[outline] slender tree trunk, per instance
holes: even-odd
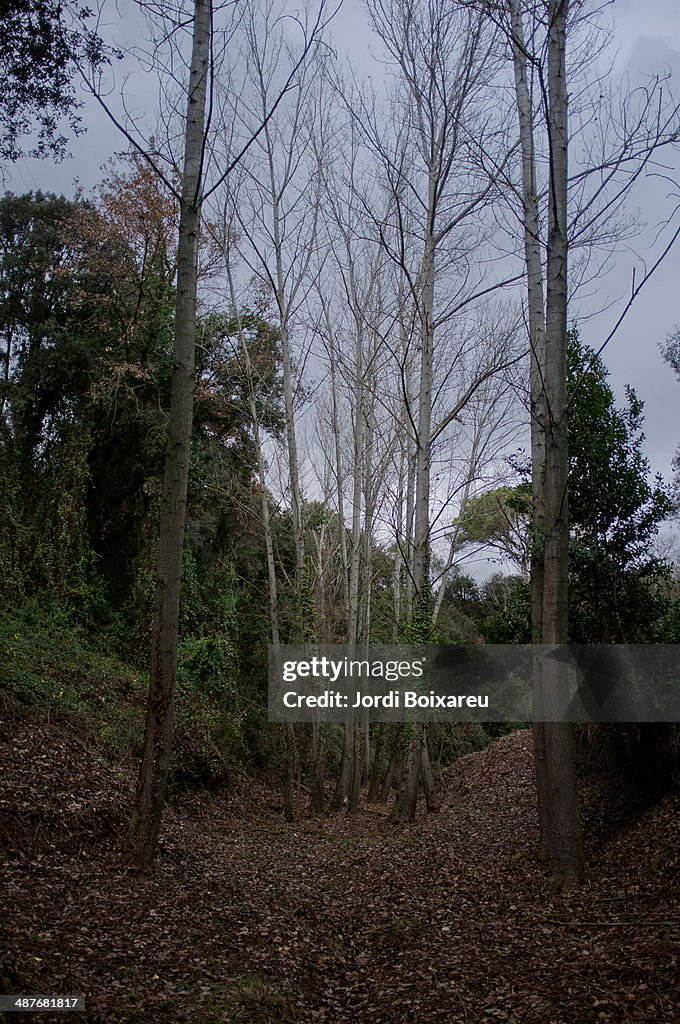
[[[533,644],[542,644],[544,556],[544,527],[545,515],[543,491],[545,467],[545,401],[544,396],[545,330],[544,294],[538,197],[537,193],[534,138],[534,112],[528,80],[528,73],[522,17],[518,0],[510,0],[511,25],[513,36],[513,58],[522,161],[524,246],[527,276],[528,318],[530,349],[530,411],[532,479],[532,525],[533,535],[531,561],[531,627]],[[535,721],[533,727],[534,753],[541,846],[544,858],[548,860],[549,806],[549,784],[546,745],[545,723]],[[537,652],[534,656],[533,685],[535,707],[543,706],[542,656]]]
[[[310,765],[310,808],[313,813],[323,813],[325,809],[325,767],[323,723],[317,711],[309,727]],[[326,625],[329,620],[326,602],[325,573],[323,555],[326,542],[326,524],[322,524],[318,537],[314,534],[317,550],[316,581],[316,602],[317,622]],[[319,637],[319,628],[315,627],[314,640],[330,642],[327,629]],[[328,492],[324,496],[324,504],[328,506]]]
[[[291,494],[291,510],[296,556],[296,586],[298,593],[304,575],[305,557],[304,532],[302,512],[302,498],[294,414],[294,385],[291,352],[289,302],[287,298],[281,229],[280,193],[276,178],[273,143],[269,129],[265,122],[264,136],[267,150],[272,221],[272,236],[275,260],[275,295],[279,312],[282,360],[284,405],[289,475]],[[263,97],[263,111],[266,118],[266,102]]]
[[[404,606],[402,610],[402,620],[408,622],[412,617],[414,606],[414,546],[413,542],[414,530],[415,481],[416,471],[416,442],[412,432],[410,411],[413,406],[412,369],[408,351],[408,336],[404,325],[402,325],[401,337],[404,383],[404,393],[403,428],[406,440],[405,461],[405,513],[403,525],[405,576]]]
[[[550,134],[551,167],[548,230],[545,360],[546,439],[544,489],[545,528],[542,631],[544,644],[562,645],[568,643],[568,545],[569,533],[567,488],[568,474],[568,433],[566,377],[567,319],[567,275],[568,103],[566,73],[566,32],[568,0],[551,0],[549,9],[548,64],[548,126]],[[581,879],[583,871],[583,856],[571,724],[553,722],[546,726],[546,754],[550,778],[549,853],[551,869],[564,885]],[[545,658],[543,662],[544,685],[553,686],[561,692],[567,685],[566,664]]]
[[[353,724],[352,737],[353,746],[352,765],[352,770],[349,803],[349,810],[353,813],[359,810],[361,799],[362,771],[364,756],[364,728],[368,728],[362,721],[355,719]]]
[[[363,549],[361,569],[361,592],[359,626],[364,642],[369,643],[371,636],[372,595],[373,555],[373,526],[376,508],[376,498],[380,483],[380,476],[376,480],[374,463],[375,429],[375,409],[367,403],[365,409],[364,437],[363,480],[364,510],[362,543]],[[371,365],[375,366],[376,350],[376,339],[374,335],[370,359]],[[377,393],[377,382],[373,374],[369,387],[369,393],[373,394]]]
[[[328,306],[326,310],[329,344],[329,354],[331,381],[332,425],[334,444],[335,470],[342,568],[343,568],[342,589],[346,619],[349,620],[349,561],[345,523],[344,500],[344,476],[341,449],[341,438],[339,417],[337,379],[337,355],[335,345],[334,334],[329,315]]]
[[[405,566],[406,570],[403,620],[408,623],[413,615],[415,605],[414,568],[414,517],[415,495],[415,471],[416,461],[414,444],[409,437],[409,448],[407,460],[406,499],[405,534]]]
[[[178,250],[177,290],[170,415],[168,422],[166,459],[161,512],[152,633],[151,666],[144,746],[134,808],[127,840],[128,858],[142,867],[150,866],[155,854],[166,795],[172,745],[182,566],[193,408],[197,293],[197,271],[202,182],[205,112],[209,73],[211,28],[211,0],[194,0],[193,38],[186,123]]]
[[[374,436],[374,411],[367,407],[365,411],[363,468],[362,481],[364,500],[364,512],[362,537],[361,578],[359,608],[359,630],[365,644],[367,658],[371,632],[372,593],[373,521],[375,509],[373,452]],[[368,782],[370,771],[370,729],[369,714],[366,710],[359,720],[355,722],[355,745],[353,793],[359,801],[362,785]],[[376,383],[373,379],[371,391],[375,392]],[[352,809],[358,809],[358,803]]]
[[[266,483],[265,464],[255,390],[254,378],[251,360],[238,309],[237,298],[229,254],[225,250],[225,258],[232,308],[236,321],[238,335],[248,386],[250,416],[253,424],[257,468],[260,485],[260,502],[267,566],[271,640],[276,649],[280,646],[280,637],[278,607],[278,590],[269,499]],[[294,785],[296,758],[295,732],[291,723],[285,723],[284,734],[283,777],[282,782],[284,817],[289,821],[295,820],[295,808]]]
[[[296,555],[296,582],[299,589],[304,573],[305,556],[304,533],[302,517],[302,502],[294,415],[293,382],[289,330],[288,322],[282,321],[280,327],[282,356],[284,403],[291,497],[291,512]]]
[[[422,745],[421,762],[421,778],[426,802],[426,806],[429,813],[435,813],[439,811],[441,807],[441,800],[437,784],[435,780],[428,748],[427,736],[426,734]]]
[[[531,569],[531,610],[533,643],[566,643],[568,639],[567,597],[568,583],[568,432],[566,400],[567,272],[567,163],[568,145],[566,71],[565,67],[567,0],[550,3],[548,54],[548,122],[550,167],[547,261],[546,310],[544,315],[539,214],[536,183],[532,108],[521,14],[517,0],[510,0],[514,67],[523,169],[524,235],[529,304],[533,522],[534,534]],[[566,883],[581,876],[583,863],[571,726],[554,723],[534,722],[534,746],[541,847],[548,867]],[[563,669],[536,653],[534,665],[534,706],[544,706],[550,691],[564,686]]]
[[[420,782],[422,761],[422,754],[424,739],[424,727],[422,722],[411,722],[409,743],[398,791],[397,798],[393,809],[392,816],[396,821],[411,822],[415,820]]]
[[[435,250],[433,235],[427,234],[422,264],[421,355],[418,413],[418,435],[416,439],[413,563],[412,574],[416,615],[426,614],[429,564],[429,521],[432,397],[433,377]],[[413,722],[408,754],[404,763],[404,772],[393,814],[397,821],[415,821],[422,760],[423,724]],[[430,178],[430,203],[432,209],[434,202],[434,181]],[[421,626],[429,627],[430,623],[422,622]]]
[[[392,643],[398,643],[401,631],[402,586],[403,550],[403,535],[405,468],[405,454],[403,448],[400,454],[398,493],[397,497],[395,533],[397,540],[394,558],[392,578],[393,612]]]
[[[373,754],[369,772],[367,803],[373,803],[378,802],[381,789],[381,785],[385,768],[386,723],[375,723],[371,731],[373,738]]]
[[[364,372],[363,327],[360,316],[355,316],[356,329],[354,373],[355,401],[354,408],[352,486],[352,516],[348,592],[347,625],[347,642],[353,649],[358,642],[359,630],[361,547],[363,463],[364,457]],[[360,741],[361,727],[351,711],[345,715],[344,728],[346,735],[343,741],[340,767],[334,805],[339,810],[348,798],[351,811],[357,810],[360,798],[362,757]],[[351,765],[344,762],[351,757]]]
[[[323,814],[325,809],[325,779],[324,760],[323,725],[316,717],[311,724],[311,779],[310,808],[313,813]]]
[[[396,749],[391,755],[380,793],[379,800],[381,804],[386,804],[389,798],[390,793],[400,775],[400,752]]]
[[[348,644],[354,645],[358,642],[359,626],[361,547],[362,509],[362,486],[363,482],[365,417],[364,406],[364,381],[363,334],[360,328],[357,333],[355,356],[354,376],[356,395],[354,410],[352,488],[352,512],[347,639]]]
[[[416,606],[420,600],[428,583],[426,576],[429,542],[429,518],[432,403],[434,336],[433,314],[434,310],[435,255],[433,237],[429,236],[426,241],[422,270],[421,353],[420,378],[418,400],[418,433],[416,445],[413,574]],[[430,190],[435,188],[431,181]]]
[[[349,798],[349,793],[352,776],[353,752],[353,716],[351,711],[347,711],[344,717],[343,740],[338,778],[332,804],[333,811],[341,811]]]

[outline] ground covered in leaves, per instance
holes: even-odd
[[[399,1024],[407,1022],[454,1024],[618,1024],[624,1022],[675,1024],[680,1020],[680,911],[677,882],[680,860],[680,799],[672,794],[625,828],[603,828],[603,803],[585,793],[588,831],[588,883],[576,893],[554,893],[537,862],[530,734],[506,736],[484,752],[461,759],[447,774],[443,811],[405,828],[392,824],[382,806],[369,808],[356,816],[308,817],[291,826],[283,822],[275,793],[249,786],[228,795],[188,794],[168,808],[157,867],[152,874],[135,874],[120,866],[119,846],[129,811],[132,779],[128,765],[114,769],[74,727],[14,713],[6,706],[0,736],[0,991],[85,994],[87,1022],[282,1024]]]

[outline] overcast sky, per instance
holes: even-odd
[[[670,463],[680,439],[680,385],[660,356],[657,347],[680,322],[680,240],[642,292],[619,331],[605,351],[605,358],[618,393],[628,383],[632,384],[645,402],[647,449],[654,468],[666,474],[670,474]],[[617,0],[611,7],[619,49],[618,68],[627,70],[633,77],[646,73],[656,73],[668,68],[672,72],[676,94],[680,94],[680,4],[675,0]],[[655,179],[648,182],[637,198],[643,219],[654,225],[668,207],[668,187]],[[633,264],[641,273],[641,260],[624,251],[617,260],[615,270],[605,284],[606,291],[613,296],[629,292]],[[607,336],[616,319],[615,311],[611,310],[588,324],[583,333],[594,347]],[[644,243],[651,241],[651,231],[635,246],[643,259],[649,252]]]
[[[669,476],[671,460],[680,439],[680,387],[659,354],[658,345],[680,321],[680,242],[641,294],[622,327],[605,351],[605,359],[611,370],[614,387],[622,398],[624,385],[631,382],[645,402],[647,449],[653,468]],[[618,0],[610,7],[618,51],[615,68],[629,72],[632,78],[670,68],[677,84],[674,90],[680,94],[680,5],[677,0]],[[39,188],[72,195],[76,178],[87,190],[99,180],[103,162],[126,145],[93,101],[87,101],[83,114],[89,132],[72,143],[72,158],[58,165],[47,161],[23,160],[9,170],[6,186],[16,192]],[[614,268],[590,304],[602,307],[606,298],[619,301],[611,309],[581,324],[582,337],[596,348],[608,334],[629,290],[633,265],[640,279],[643,258],[649,259],[650,231],[638,238],[617,256]],[[373,55],[379,53],[379,44],[370,40],[360,0],[345,0],[332,30],[339,53],[347,53],[360,75],[380,76],[384,71]],[[635,199],[644,220],[654,225],[668,206],[667,187],[656,180],[645,183]],[[110,8],[119,41],[134,37],[140,23],[138,10],[130,0],[123,0],[117,8]],[[573,319],[590,311],[586,301],[570,311]],[[125,13],[122,26],[115,10]]]

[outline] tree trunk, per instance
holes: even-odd
[[[533,114],[522,20],[518,0],[510,0],[512,43],[523,174],[524,240],[529,312],[533,539],[531,565],[531,613],[533,642],[563,644],[568,642],[567,594],[568,590],[568,434],[566,398],[567,272],[567,168],[568,146],[566,68],[566,27],[568,0],[551,0],[549,17],[547,126],[549,137],[550,171],[547,253],[546,312],[544,306],[539,213],[536,180]],[[534,748],[541,847],[548,867],[565,883],[582,874],[582,853],[571,727],[554,722],[534,722]],[[564,670],[537,652],[534,661],[534,707],[543,707],[549,694],[565,685]]]
[[[537,645],[542,643],[544,553],[544,512],[543,481],[545,469],[545,408],[543,375],[545,358],[545,328],[544,295],[539,212],[536,178],[533,105],[528,83],[528,73],[522,17],[518,0],[511,0],[510,7],[513,42],[513,59],[522,160],[524,247],[527,279],[529,340],[530,344],[530,408],[532,487],[532,525],[533,535],[531,559],[531,622],[532,642]],[[549,785],[546,746],[545,723],[534,720],[533,733],[538,812],[541,847],[544,858],[548,860],[549,807]],[[542,660],[539,652],[534,655],[533,684],[535,708],[543,705]]]
[[[420,782],[424,736],[424,728],[422,722],[410,722],[411,732],[408,749],[396,800],[392,814],[394,820],[402,822],[411,822],[415,820]]]
[[[364,448],[364,379],[363,332],[360,317],[356,317],[354,380],[356,398],[354,406],[351,524],[351,540],[349,558],[349,571],[347,617],[347,642],[353,650],[359,637],[360,584],[361,557],[362,495]],[[350,810],[356,810],[360,799],[361,787],[360,777],[362,760],[359,744],[359,725],[351,711],[345,715],[343,744],[337,789],[333,805],[339,811],[349,797]]]
[[[422,599],[424,590],[429,584],[426,575],[430,525],[429,521],[431,437],[434,336],[433,314],[434,309],[435,255],[434,240],[430,235],[426,240],[422,266],[421,351],[420,379],[418,399],[418,435],[416,441],[415,487],[413,575],[416,609]],[[434,193],[434,184],[431,180],[430,191]]]
[[[333,811],[341,811],[348,801],[352,775],[353,753],[353,713],[347,710],[344,717],[343,740],[338,778],[332,804]]]
[[[284,761],[283,784],[283,807],[284,817],[287,822],[294,822],[296,818],[295,785],[297,756],[297,750],[294,727],[292,723],[286,721],[284,731]]]
[[[568,432],[566,378],[567,318],[567,228],[568,146],[566,60],[566,29],[568,0],[551,0],[549,11],[548,62],[548,125],[551,152],[546,283],[545,388],[546,413],[544,493],[544,560],[542,638],[545,644],[562,645],[568,643]],[[549,828],[548,843],[549,867],[562,883],[567,885],[583,876],[583,859],[571,724],[552,722],[546,725],[546,757],[549,774]],[[568,683],[565,663],[543,658],[543,685],[561,692]]]
[[[403,547],[404,490],[405,482],[405,453],[403,447],[400,453],[397,500],[396,505],[396,517],[395,534],[397,541],[394,557],[392,577],[392,598],[393,610],[392,643],[397,643],[400,637],[401,629],[402,585]]]
[[[341,437],[339,417],[339,409],[337,381],[337,356],[333,328],[330,318],[328,306],[324,304],[328,332],[332,411],[332,427],[334,443],[334,469],[336,481],[337,505],[339,525],[341,558],[343,572],[342,579],[342,591],[346,618],[349,618],[349,561],[345,523],[344,500],[344,477],[341,447]]]
[[[439,790],[435,780],[428,748],[427,736],[425,736],[422,746],[421,763],[421,778],[426,802],[427,812],[432,813],[440,812],[441,804],[441,800]]]
[[[369,732],[373,737],[373,755],[369,771],[367,801],[369,803],[378,803],[385,764],[385,745],[387,724],[376,722]]]
[[[304,531],[302,515],[302,503],[294,412],[294,388],[290,338],[289,306],[287,301],[281,236],[280,213],[278,198],[279,191],[276,183],[272,145],[268,130],[264,130],[268,149],[272,210],[272,222],[276,267],[276,297],[280,319],[280,336],[281,340],[283,389],[290,486],[291,490],[291,510],[296,556],[296,586],[298,593],[304,573],[305,559]]]
[[[352,814],[359,810],[361,801],[362,769],[364,757],[364,723],[355,719],[353,726],[353,747],[352,772],[349,805],[349,810]]]
[[[211,31],[211,0],[194,0],[193,39],[187,109],[178,248],[177,289],[170,416],[168,422],[166,459],[159,533],[159,542],[152,631],[151,668],[144,746],[134,808],[127,840],[127,853],[130,860],[142,867],[149,867],[155,855],[166,794],[172,744],[182,566],[193,408],[197,290],[198,241],[200,221],[205,113],[209,71]]]
[[[418,435],[416,440],[414,519],[412,576],[414,595],[414,614],[418,616],[427,614],[427,591],[429,587],[429,521],[432,400],[433,375],[435,252],[434,240],[430,231],[426,237],[422,265],[421,324],[421,356],[418,407]],[[422,760],[423,723],[412,723],[412,735],[394,810],[394,819],[402,821],[415,821]],[[431,213],[434,218],[435,190],[433,178],[430,174],[429,196]],[[419,628],[429,629],[430,623],[419,622]]]
[[[381,804],[386,804],[389,798],[390,793],[400,773],[400,751],[394,750],[391,756],[380,793],[379,800]]]
[[[325,810],[325,777],[323,723],[316,718],[311,722],[311,772],[310,795],[310,808],[313,813],[323,814]]]

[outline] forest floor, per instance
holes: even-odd
[[[292,826],[282,821],[277,794],[250,784],[229,795],[187,794],[167,808],[158,863],[151,874],[132,873],[120,866],[119,849],[130,807],[132,776],[129,766],[111,767],[93,741],[67,722],[41,719],[0,706],[0,991],[85,995],[87,1022],[281,1024],[399,1024],[407,1022],[454,1024],[619,1024],[625,1022],[676,1024],[680,1019],[680,903],[677,882],[680,869],[680,798],[671,794],[632,823],[616,822],[616,795],[584,790],[589,880],[579,892],[557,894],[538,865],[530,734],[517,733],[459,761],[447,773],[444,809],[407,827],[393,825],[383,807],[371,807],[355,816],[306,817]],[[611,801],[611,817],[602,812],[603,801]]]

